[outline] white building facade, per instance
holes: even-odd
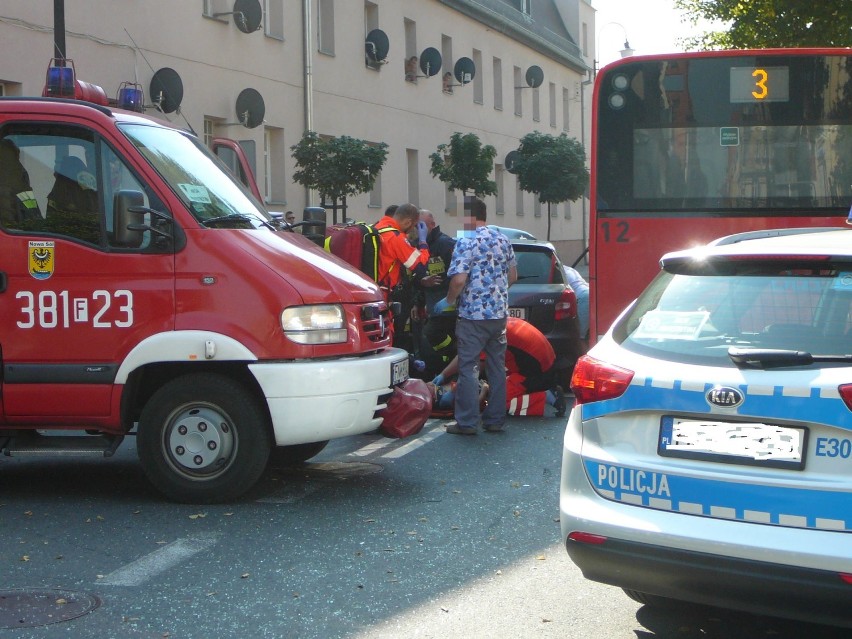
[[[343,135],[388,145],[388,159],[372,192],[349,198],[347,217],[376,222],[387,205],[410,201],[435,213],[444,231],[452,234],[461,227],[462,194],[449,192],[429,171],[429,156],[455,132],[472,133],[497,150],[493,175],[499,194],[486,198],[490,223],[524,229],[544,239],[547,227],[547,205],[518,189],[516,178],[505,167],[505,158],[525,134],[535,131],[578,138],[589,156],[591,89],[589,82],[594,54],[594,11],[589,0],[148,0],[143,3],[115,0],[64,0],[66,57],[74,61],[78,79],[102,86],[111,99],[123,82],[138,83],[145,92],[146,111],[206,138],[228,137],[239,141],[252,159],[259,187],[271,209],[296,211],[319,202],[291,179],[295,168],[290,149],[308,128],[326,137]],[[53,50],[55,0],[5,0],[0,10],[0,87],[4,95],[40,95]],[[565,261],[573,261],[585,248],[587,205],[583,199],[551,207],[551,238]],[[155,108],[150,81],[161,69],[172,69],[184,90],[179,109],[164,114]],[[237,97],[256,93],[262,98],[262,118],[249,129],[245,112],[237,114]],[[438,52],[442,68],[434,75],[426,76],[418,62]],[[471,74],[447,83],[443,75],[458,66]],[[530,88],[527,76],[541,70],[539,86]]]

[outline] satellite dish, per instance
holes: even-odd
[[[155,72],[150,83],[150,95],[152,100],[157,108],[164,113],[170,113],[178,110],[181,104],[183,97],[183,86],[182,81],[178,73],[172,68],[164,67]]]
[[[528,86],[532,88],[538,88],[542,84],[544,77],[543,71],[538,65],[532,65],[526,70],[525,78]]]
[[[233,9],[234,21],[238,29],[245,33],[252,33],[260,28],[263,15],[263,11],[259,0],[235,0]]]
[[[265,103],[260,93],[256,90],[252,88],[245,88],[238,96],[236,102],[236,110],[238,119],[246,128],[254,128],[262,123],[265,115]]]
[[[381,63],[386,59],[389,51],[389,40],[387,35],[381,29],[373,29],[367,34],[365,45],[365,52],[368,60],[375,63]]]
[[[519,154],[517,150],[512,150],[505,155],[504,162],[504,166],[507,171],[512,174],[517,174],[515,169]]]
[[[433,47],[425,48],[420,56],[419,65],[420,69],[426,77],[430,77],[435,75],[440,71],[442,64],[442,57],[439,51]]]
[[[463,85],[471,82],[475,76],[476,69],[475,64],[470,58],[462,57],[455,62],[454,69],[454,76],[459,83]]]

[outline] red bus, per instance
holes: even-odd
[[[597,76],[594,89],[591,160],[590,259],[590,339],[593,344],[658,271],[658,260],[665,252],[708,242],[717,237],[752,230],[795,227],[844,225],[852,200],[852,53],[848,48],[701,52],[626,58],[605,67]]]

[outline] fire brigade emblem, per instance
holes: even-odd
[[[55,243],[52,241],[30,241],[28,251],[28,267],[30,275],[36,279],[43,280],[50,278],[54,271],[55,261]]]

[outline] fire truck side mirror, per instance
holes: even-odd
[[[139,228],[144,225],[144,214],[142,210],[144,206],[144,196],[142,192],[131,190],[121,190],[114,194],[113,211],[113,222],[114,244],[130,248],[137,248],[142,245],[143,231]]]

